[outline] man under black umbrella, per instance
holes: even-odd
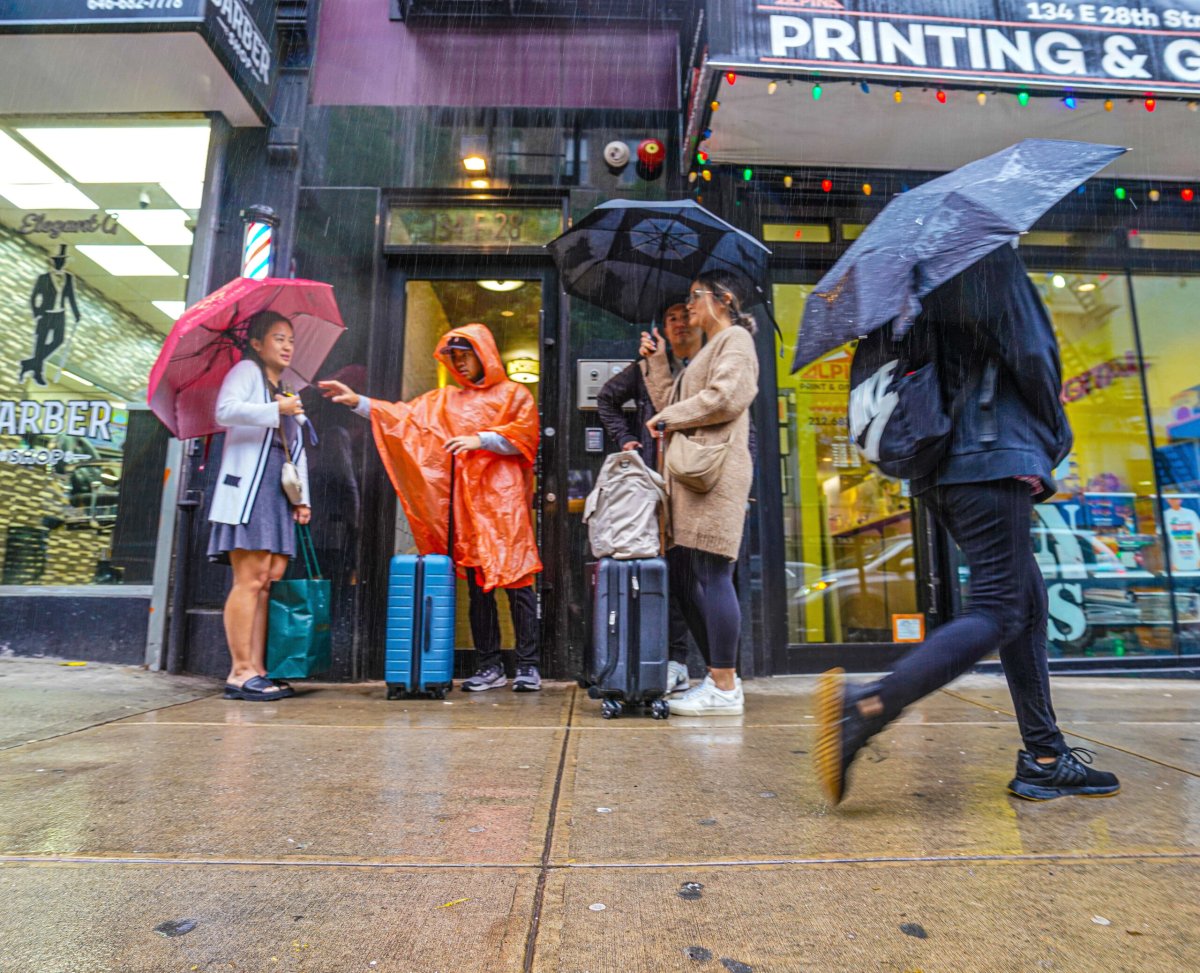
[[[1056,338],[1045,307],[1012,247],[1003,246],[928,295],[913,328],[935,330],[937,367],[947,402],[967,391],[952,417],[953,431],[948,450],[933,474],[912,481],[912,489],[959,546],[970,568],[970,599],[964,613],[935,630],[882,680],[866,685],[845,685],[841,669],[824,674],[818,688],[820,734],[816,756],[820,780],[835,804],[843,799],[848,768],[863,745],[914,702],[952,681],[989,653],[999,649],[1024,744],[1008,791],[1030,801],[1069,796],[1104,797],[1119,792],[1116,776],[1090,768],[1091,752],[1066,746],[1051,704],[1047,657],[1047,594],[1031,543],[1032,504],[1049,500],[1058,490],[1051,472],[1069,453],[1073,438],[1060,399],[1061,367]]]

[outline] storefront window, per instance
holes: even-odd
[[[166,442],[165,430],[145,409],[147,376],[164,337],[183,310],[194,226],[204,183],[209,127],[205,120],[99,122],[25,118],[0,122],[0,581],[12,585],[145,584],[151,581]]]
[[[1063,400],[1074,435],[1074,448],[1055,473],[1061,490],[1051,501],[1037,506],[1032,529],[1034,553],[1047,585],[1049,605],[1048,641],[1051,657],[1116,656],[1174,652],[1171,615],[1163,552],[1159,537],[1157,507],[1142,384],[1127,281],[1123,273],[1050,271],[1030,274],[1050,312],[1060,346],[1063,371]],[[959,574],[969,595],[969,579],[963,567]]]
[[[861,458],[848,437],[846,418],[852,348],[846,345],[792,375],[787,355],[778,365],[781,484],[783,489],[789,641],[796,643],[892,641],[895,617],[916,613],[916,580],[910,505],[901,483],[876,474]],[[777,283],[772,291],[776,316],[784,330],[784,347],[793,347],[810,285]]]
[[[1200,366],[1195,355],[1196,310],[1200,297],[1200,277],[1135,275],[1133,289],[1143,343],[1147,391],[1154,431],[1158,472],[1163,495],[1161,507],[1174,590],[1174,605],[1182,650],[1194,652],[1200,639]],[[1200,237],[1192,236],[1193,245]]]

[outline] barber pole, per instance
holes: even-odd
[[[278,219],[275,213],[269,206],[252,206],[242,211],[242,218],[245,226],[241,276],[256,280],[263,280],[271,275],[273,260],[273,232],[278,223]]]

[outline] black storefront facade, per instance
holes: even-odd
[[[791,375],[791,347],[812,285],[891,197],[942,172],[1026,138],[1074,138],[1131,147],[1122,159],[1053,209],[1020,243],[1019,250],[1050,310],[1063,352],[1065,401],[1077,445],[1057,473],[1062,491],[1039,510],[1030,531],[1050,596],[1049,642],[1053,667],[1063,671],[1194,670],[1200,621],[1197,587],[1200,472],[1197,467],[1193,306],[1200,289],[1200,210],[1196,210],[1200,5],[968,4],[805,3],[708,3],[706,48],[694,66],[681,171],[704,203],[772,246],[771,292],[783,339],[763,355],[764,393],[775,406],[767,438],[779,446],[777,471],[760,471],[759,503],[772,483],[782,506],[762,535],[764,601],[785,634],[770,652],[773,672],[811,672],[836,663],[852,669],[885,668],[919,631],[957,612],[969,595],[969,577],[948,540],[934,532],[904,485],[872,475],[845,438],[845,405],[851,348],[842,349]]]
[[[286,184],[286,164],[272,171],[269,145],[278,141],[287,106],[278,104],[306,32],[304,5],[255,0],[197,0],[139,5],[54,0],[0,4],[0,313],[4,321],[0,372],[0,543],[3,553],[1,644],[7,654],[64,656],[162,667],[166,659],[177,502],[187,486],[184,445],[171,440],[144,404],[148,371],[166,333],[185,306],[237,271],[240,242],[239,207]]]

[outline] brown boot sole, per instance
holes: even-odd
[[[842,763],[842,723],[845,680],[845,670],[839,667],[827,671],[819,677],[815,693],[818,738],[814,753],[815,767],[818,779],[830,801],[835,805],[841,802],[844,795],[844,779]]]

